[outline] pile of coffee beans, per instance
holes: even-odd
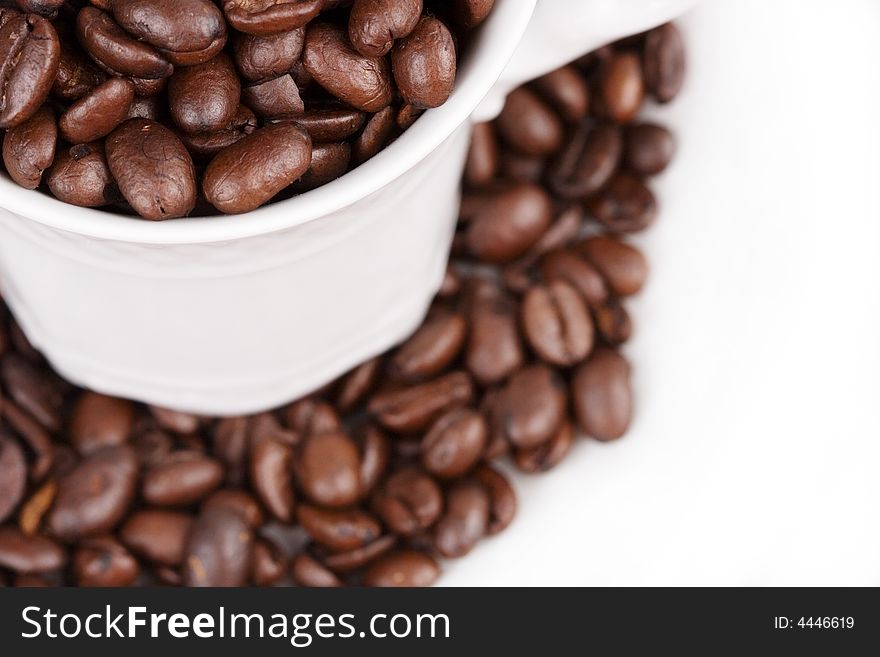
[[[441,559],[463,557],[480,541],[507,528],[517,511],[516,494],[497,464],[505,461],[527,474],[548,471],[565,459],[579,437],[611,442],[625,435],[634,413],[629,363],[621,352],[633,329],[624,301],[644,288],[647,260],[624,236],[652,225],[658,204],[645,182],[668,165],[675,146],[665,127],[637,121],[646,98],[665,103],[678,94],[684,71],[683,41],[673,25],[666,26],[599,50],[514,92],[497,122],[476,128],[465,177],[460,228],[447,278],[424,325],[401,346],[368,362],[311,396],[270,413],[221,420],[136,404],[77,389],[53,374],[4,309],[0,323],[0,581],[19,586],[55,585],[108,586],[151,584],[185,585],[424,586],[437,580]]]
[[[3,163],[10,178],[27,189],[42,188],[62,201],[83,207],[104,207],[154,220],[219,213],[236,214],[327,184],[375,155],[415,122],[424,110],[445,104],[454,87],[460,42],[490,14],[495,0],[90,0],[0,0],[0,129],[4,130]]]

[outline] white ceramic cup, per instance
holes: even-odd
[[[307,194],[240,216],[184,219],[158,223],[65,205],[41,193],[24,190],[0,176],[0,290],[30,339],[61,374],[76,383],[104,393],[204,414],[229,415],[261,411],[304,395],[405,338],[420,323],[442,279],[457,217],[459,186],[472,121],[491,118],[511,88],[610,41],[658,25],[685,10],[695,0],[496,0],[495,11],[482,28],[461,69],[454,94],[443,107],[426,113],[407,133],[376,157],[340,179]]]

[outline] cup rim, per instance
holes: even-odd
[[[189,244],[227,242],[277,232],[321,218],[347,207],[387,186],[430,155],[469,118],[500,78],[525,33],[538,0],[497,0],[492,15],[479,29],[478,44],[460,70],[453,94],[443,106],[428,111],[398,139],[374,157],[340,178],[312,191],[244,214],[184,218],[155,222],[140,218],[66,204],[45,193],[21,188],[5,176],[0,176],[0,208],[54,229],[98,239],[144,244]]]

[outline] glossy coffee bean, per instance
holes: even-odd
[[[254,538],[250,529],[239,514],[227,508],[218,507],[205,510],[198,516],[193,525],[186,549],[183,565],[183,581],[186,586],[199,587],[220,587],[243,586],[250,578]]]
[[[77,585],[83,587],[122,587],[132,585],[138,577],[140,570],[138,563],[130,553],[118,542],[110,536],[103,536],[89,539],[78,545],[72,559],[72,567]]]
[[[386,535],[365,546],[346,552],[331,554],[323,558],[324,565],[332,571],[339,574],[347,574],[352,573],[364,567],[394,549],[397,542],[397,536]]]
[[[575,66],[564,66],[537,79],[532,86],[554,109],[558,115],[570,124],[576,124],[582,121],[588,114],[590,102],[590,94],[588,84]]]
[[[406,536],[410,536],[430,528],[439,518],[443,509],[443,493],[434,479],[415,467],[408,467],[397,471],[390,476],[374,497],[373,506],[387,527],[394,533]]]
[[[571,422],[565,422],[560,429],[549,442],[534,448],[519,450],[514,454],[514,462],[518,469],[527,473],[536,473],[547,472],[559,464],[569,453],[574,441],[574,430]]]
[[[291,575],[295,583],[301,586],[321,588],[336,587],[342,586],[341,580],[331,571],[310,555],[303,553],[294,558],[291,565]]]
[[[475,481],[462,481],[453,485],[447,494],[444,514],[436,526],[434,534],[434,544],[438,552],[443,556],[449,558],[463,557],[473,549],[478,541],[487,534],[490,510],[490,498],[485,488]]]
[[[558,150],[563,143],[564,131],[560,117],[542,99],[529,89],[523,87],[511,92],[497,121],[499,133],[506,143],[524,155],[544,157]]]
[[[28,119],[7,131],[3,141],[2,155],[7,174],[19,185],[28,189],[35,189],[41,185],[44,171],[49,168],[54,160],[58,135],[53,111],[45,106]]]
[[[451,479],[462,476],[475,466],[482,456],[488,444],[489,432],[488,424],[482,414],[470,409],[455,409],[438,418],[424,438],[421,445],[421,463],[428,472],[443,479]]]
[[[512,300],[493,284],[482,280],[473,287],[470,317],[470,333],[465,358],[468,370],[477,382],[482,385],[498,384],[521,366],[525,358],[519,331],[516,307]]]
[[[374,490],[383,477],[389,465],[391,450],[388,438],[379,429],[372,425],[367,425],[361,432],[360,440],[361,464],[361,495],[364,496]]]
[[[652,95],[661,103],[668,103],[677,96],[683,86],[686,73],[686,59],[684,41],[680,32],[675,25],[668,23],[649,32],[645,40],[643,61],[645,84]]]
[[[41,535],[26,536],[13,526],[0,527],[0,567],[7,569],[15,573],[23,575],[55,571],[63,567],[66,562],[66,554],[63,548],[55,542]]]
[[[495,0],[453,0],[452,7],[457,22],[462,26],[468,29],[471,29],[481,24],[489,15],[494,5]]]
[[[640,59],[635,53],[624,52],[613,56],[606,65],[601,82],[601,89],[603,105],[610,118],[617,123],[629,123],[634,120],[641,107],[644,100],[645,92]]]
[[[252,529],[256,529],[265,523],[265,515],[258,501],[247,491],[240,489],[222,489],[214,492],[205,499],[201,506],[202,511],[216,507],[223,507],[228,508],[238,513]]]
[[[633,331],[633,324],[631,316],[618,297],[611,296],[602,303],[593,308],[593,313],[597,334],[606,344],[615,347],[622,345],[631,338]]]
[[[499,150],[492,123],[479,123],[474,126],[472,133],[470,146],[464,174],[464,179],[467,184],[473,187],[485,186],[492,182],[498,171],[499,165]]]
[[[161,54],[149,44],[130,35],[119,26],[109,14],[93,7],[83,7],[77,16],[76,29],[79,42],[97,63],[117,74],[150,80],[169,77],[173,72],[173,65]]]
[[[295,119],[298,124],[308,132],[314,142],[322,143],[342,141],[351,138],[366,124],[366,113],[334,104],[309,110]]]
[[[74,101],[80,99],[100,84],[106,79],[106,75],[98,69],[88,57],[71,43],[63,42],[61,49],[58,69],[52,89],[52,95],[66,101]]]
[[[512,522],[516,514],[518,505],[516,493],[507,478],[496,469],[488,465],[481,465],[474,474],[474,478],[484,487],[489,496],[490,504],[490,514],[488,528],[488,534],[493,535],[505,530]]]
[[[0,433],[0,524],[13,514],[24,498],[26,492],[28,471],[24,452],[18,442],[8,435]]]
[[[21,11],[25,12],[39,14],[51,18],[55,17],[59,8],[64,4],[64,0],[15,0],[14,4],[16,4]]]
[[[225,54],[221,54],[209,61],[193,66],[177,69],[167,85],[171,116],[177,126],[186,133],[193,134],[214,132],[225,129],[233,120],[238,111],[242,93],[240,82],[231,58]]]
[[[193,516],[181,512],[164,510],[143,510],[134,512],[126,521],[119,532],[120,539],[128,549],[151,562],[167,566],[176,567],[183,562],[186,545],[194,520]]]
[[[272,516],[281,522],[288,523],[293,520],[296,499],[292,481],[292,473],[294,454],[291,446],[276,439],[266,438],[261,440],[254,440],[250,452],[250,479],[256,495]]]
[[[349,17],[348,30],[349,39],[356,50],[363,55],[369,57],[381,57],[390,52],[395,40],[409,36],[419,23],[423,6],[422,0],[355,0]]]
[[[368,410],[382,425],[391,430],[404,433],[418,431],[424,429],[435,419],[444,412],[450,409],[467,404],[473,396],[473,385],[468,375],[463,372],[454,372],[428,382],[399,389],[381,392],[373,396],[368,405]]]
[[[387,107],[372,116],[367,122],[363,130],[353,144],[352,158],[355,163],[359,164],[373,157],[383,149],[389,142],[395,127],[395,113],[393,107]]]
[[[134,420],[134,408],[132,402],[91,392],[83,392],[76,401],[72,411],[68,428],[69,439],[80,454],[85,456],[107,447],[114,447],[126,443],[132,431]]]
[[[107,164],[103,143],[95,142],[61,149],[56,156],[54,163],[47,173],[46,181],[51,192],[57,199],[70,204],[83,207],[100,207],[116,201],[121,198],[118,188]]]
[[[474,256],[488,263],[503,263],[510,262],[526,253],[540,238],[552,222],[553,212],[551,199],[543,189],[534,185],[521,184],[494,195],[473,218],[469,225],[466,236],[467,245]]]
[[[366,586],[375,587],[393,587],[397,588],[412,587],[429,587],[438,579],[440,572],[440,568],[437,562],[429,555],[423,552],[412,550],[408,550],[389,554],[379,559],[368,568],[364,575],[363,582]]]
[[[464,344],[467,333],[467,325],[463,316],[455,313],[439,315],[425,323],[408,341],[403,344],[390,360],[389,367],[395,377],[405,380],[418,380],[439,374],[457,358]]]
[[[57,497],[47,517],[47,525],[52,534],[65,541],[72,542],[82,538],[109,532],[121,521],[136,495],[138,479],[138,462],[134,450],[127,446],[105,448],[86,457],[68,474],[59,480]]]
[[[348,171],[351,160],[351,146],[345,142],[338,143],[313,144],[312,157],[310,168],[292,188],[300,192],[304,192],[320,187],[341,177]]]
[[[594,126],[589,123],[582,123],[574,132],[565,146],[559,153],[547,172],[547,179],[554,192],[564,199],[573,201],[586,199],[602,189],[610,180],[619,167],[623,153],[623,139],[619,128],[609,124],[601,124]]]
[[[515,373],[505,387],[500,391],[492,410],[492,418],[493,430],[517,448],[531,448],[536,447],[550,440],[562,424],[567,406],[566,391],[557,373],[544,365],[532,365]]]
[[[336,410],[330,404],[314,397],[310,397],[299,400],[287,407],[284,412],[284,419],[288,427],[300,437],[303,438],[318,434],[335,432],[342,429],[342,420]]]
[[[665,170],[674,156],[675,146],[674,138],[669,130],[662,126],[650,123],[643,123],[628,127],[626,134],[625,161],[629,169],[640,175],[652,175],[660,173]]]
[[[9,354],[0,361],[0,380],[4,385],[9,396],[26,412],[43,427],[53,432],[61,428],[61,409],[63,402],[63,395],[57,380],[41,369],[18,354]]]
[[[224,476],[222,465],[215,459],[193,452],[180,451],[171,455],[163,462],[147,470],[143,475],[142,497],[148,504],[164,507],[184,507],[203,499],[220,485]]]
[[[282,32],[268,36],[259,36],[237,33],[232,40],[235,62],[242,77],[251,82],[262,82],[279,77],[290,72],[299,60],[304,46],[305,30],[301,28]]]
[[[244,105],[239,105],[235,115],[230,123],[222,129],[213,132],[194,134],[182,133],[178,136],[193,156],[205,160],[212,159],[223,150],[255,131],[258,125],[258,120],[252,111]]]
[[[594,236],[583,241],[577,247],[599,271],[615,294],[619,296],[631,296],[641,291],[645,284],[648,276],[648,264],[644,255],[636,248],[624,242],[609,236]]]
[[[54,466],[56,450],[53,446],[49,433],[27,413],[7,398],[0,407],[3,419],[21,440],[31,456],[31,462],[29,466],[29,476],[36,481],[40,481],[46,477]]]
[[[628,173],[617,173],[604,190],[588,202],[588,208],[593,217],[611,231],[619,233],[629,233],[642,231],[654,223],[657,213],[657,203],[653,194],[640,180]]]
[[[60,43],[55,29],[45,18],[32,14],[19,14],[11,17],[0,30],[0,123],[0,129],[9,129],[21,124],[35,114],[51,91],[59,67],[60,55]]]
[[[426,16],[421,19],[411,34],[401,40],[396,44],[392,53],[392,63],[395,82],[402,97],[409,104],[417,108],[434,108],[444,104],[451,94],[455,83],[457,64],[455,45],[451,34],[446,26],[435,18]]]
[[[259,36],[267,36],[296,29],[306,25],[317,16],[323,7],[325,0],[256,0],[223,0],[223,9],[227,20],[234,29],[244,33]]]
[[[273,543],[263,538],[256,538],[254,544],[252,562],[252,581],[255,586],[272,586],[284,577],[288,568],[288,560],[282,549]]]
[[[134,98],[134,86],[128,79],[112,78],[96,87],[70,107],[59,119],[59,126],[62,137],[68,142],[74,144],[82,144],[98,140],[106,136],[128,117],[129,111]]]
[[[301,449],[297,469],[299,485],[307,496],[318,505],[333,508],[345,507],[357,501],[360,495],[360,459],[357,446],[351,438],[340,432],[315,435],[306,440]]]
[[[526,293],[522,306],[522,326],[529,343],[537,355],[546,362],[562,367],[567,367],[582,361],[592,349],[594,340],[594,328],[586,305],[576,288],[563,281],[556,280],[546,285],[535,285]]]
[[[297,516],[299,523],[315,542],[335,552],[346,552],[366,545],[380,537],[382,530],[378,521],[368,513],[358,509],[337,510],[323,509],[310,505],[299,505]]]
[[[291,75],[284,75],[270,80],[245,87],[242,91],[242,98],[244,102],[258,116],[265,119],[271,119],[279,117],[294,117],[304,113],[304,104],[298,87]]]
[[[633,403],[629,363],[618,352],[608,349],[598,349],[589,360],[578,368],[572,379],[571,392],[574,407],[580,429],[589,436],[604,441],[614,440],[622,437],[629,427],[633,413]]]
[[[293,123],[280,123],[264,127],[244,137],[219,153],[209,165],[205,173],[203,186],[206,199],[219,210],[232,214],[246,212],[258,208],[305,173],[311,164],[311,140],[306,132]]]

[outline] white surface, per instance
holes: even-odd
[[[548,476],[517,479],[522,501],[521,513],[509,532],[480,546],[470,557],[450,565],[442,584],[456,585],[879,585],[880,577],[880,131],[880,4],[875,0],[710,0],[685,20],[693,63],[689,87],[676,106],[656,112],[679,129],[682,147],[676,166],[662,180],[663,217],[643,242],[653,264],[653,281],[636,306],[639,333],[629,352],[635,364],[639,419],[630,435],[618,444],[579,443],[569,461]]]

